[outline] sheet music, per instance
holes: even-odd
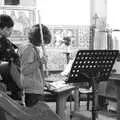
[[[65,81],[61,80],[62,81],[55,81],[51,83],[48,83],[47,85],[48,89],[53,90],[59,89],[62,88],[69,87],[69,84],[66,84]]]

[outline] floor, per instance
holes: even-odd
[[[75,113],[74,114],[72,118],[70,119],[70,104],[68,101],[66,104],[66,112],[65,110],[66,114],[66,120],[87,120],[91,120],[91,112],[90,111],[86,111],[86,102],[82,102],[81,105],[81,106],[80,110]],[[98,116],[97,120],[116,120],[116,115],[113,113],[104,112],[100,112]],[[47,102],[47,103],[51,109],[55,112],[56,110],[56,106],[55,102]],[[72,102],[71,105],[73,107],[71,107],[73,111],[74,104]]]

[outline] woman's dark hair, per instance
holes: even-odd
[[[29,39],[32,44],[37,45],[39,44],[37,43],[41,44],[42,43],[40,31],[40,27],[39,24],[35,24],[37,25],[32,26],[32,28],[29,33],[28,36]],[[45,25],[41,24],[43,35],[43,39],[45,44],[49,44],[51,41],[51,34],[49,30]]]
[[[0,29],[2,29],[6,27],[8,27],[9,28],[14,26],[14,23],[12,19],[9,15],[3,14],[1,14],[0,17]]]

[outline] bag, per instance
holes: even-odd
[[[10,73],[14,81],[20,89],[24,89],[23,88],[21,80],[21,75],[20,70],[18,66],[12,62],[11,61],[10,69]]]
[[[2,62],[0,65],[0,74],[3,73],[9,72],[8,71],[9,67],[9,63],[7,62]]]

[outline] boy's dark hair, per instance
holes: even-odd
[[[42,43],[40,31],[40,27],[39,24],[37,24],[33,26],[28,35],[28,37],[31,43],[34,43],[32,44],[36,45],[36,43],[40,43],[41,44]],[[42,24],[41,26],[42,28],[43,35],[43,39],[45,44],[49,44],[51,41],[51,34],[49,30],[46,26]]]
[[[2,29],[6,27],[8,27],[9,28],[14,26],[14,23],[12,19],[9,15],[3,14],[1,14],[0,17],[0,29]]]

